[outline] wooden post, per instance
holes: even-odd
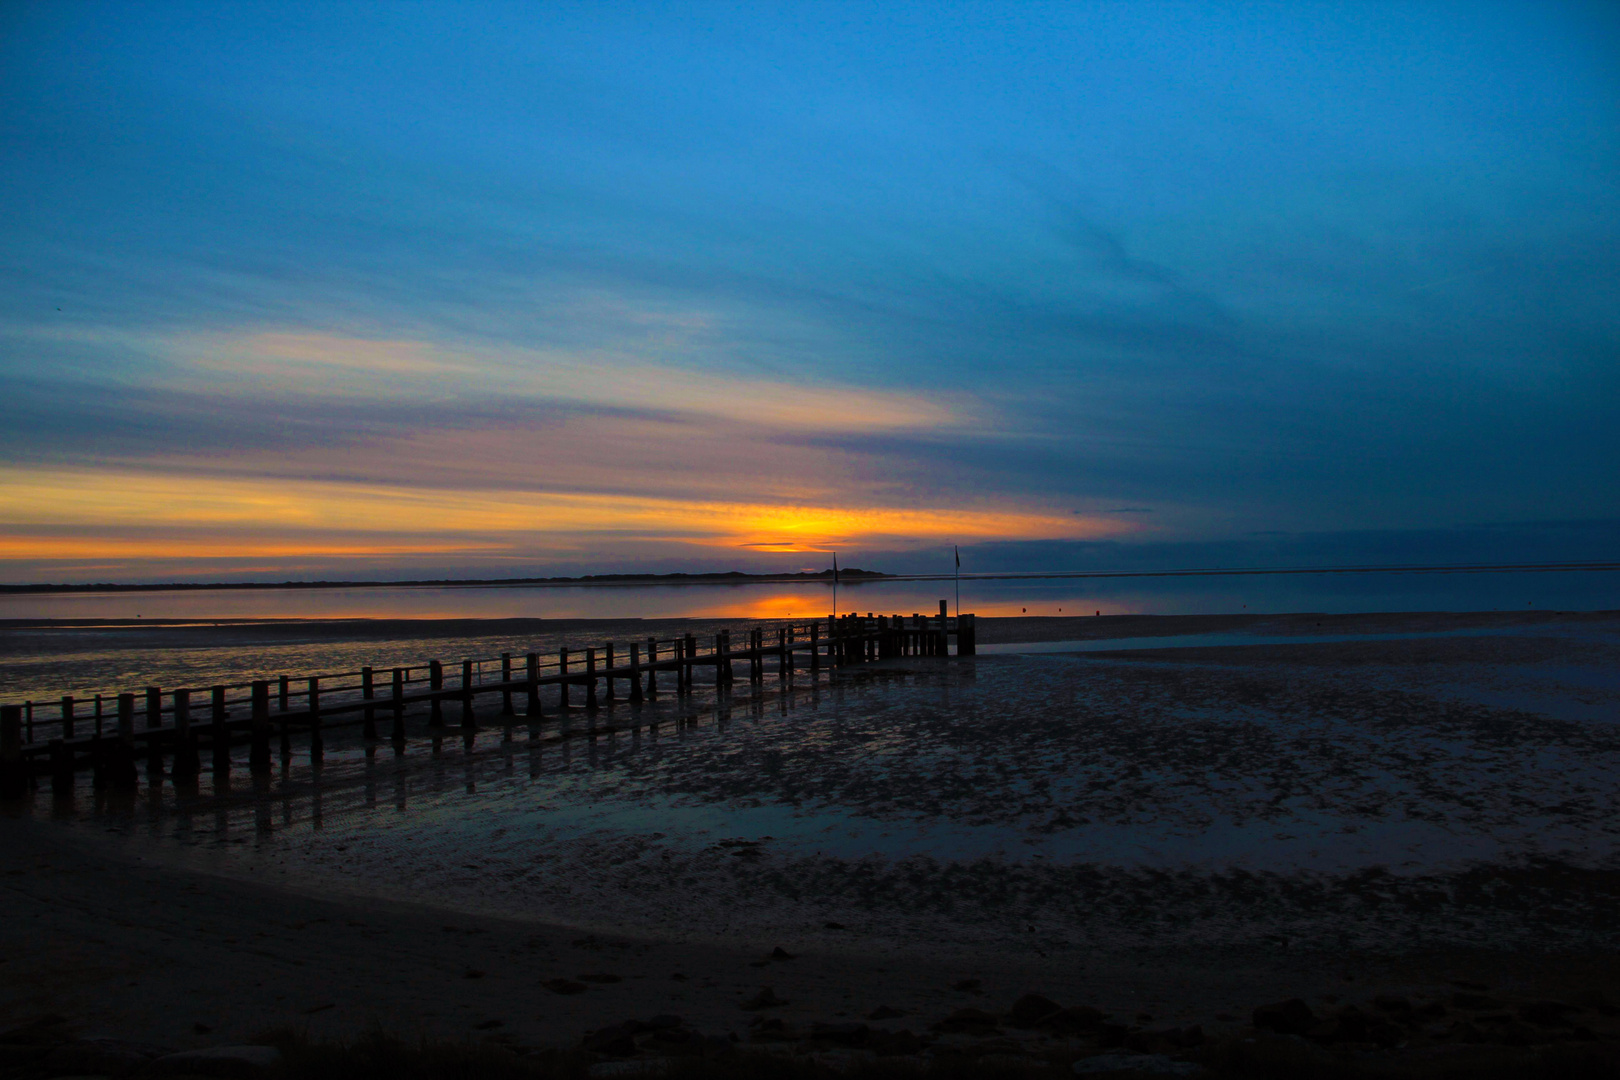
[[[463,728],[469,730],[476,730],[476,724],[474,712],[474,696],[475,690],[473,661],[469,659],[463,661],[461,679],[462,721]]]
[[[133,746],[134,730],[135,696],[131,693],[120,693],[117,698],[117,735],[110,754],[108,782],[114,787],[132,788],[137,780]]]
[[[251,724],[250,771],[256,775],[268,772],[271,766],[269,738],[270,732],[269,685],[266,680],[254,680],[251,685]]]
[[[23,739],[23,711],[20,705],[0,705],[0,798],[17,799],[27,794],[28,783],[22,751]]]
[[[404,696],[405,668],[394,667],[391,673],[391,683],[393,703],[393,710],[391,733],[391,740],[397,745],[403,745],[406,740],[404,721],[404,713],[405,709]]]
[[[72,695],[66,695],[62,697],[61,716],[62,723],[61,736],[64,740],[73,739],[75,735],[75,719],[74,712],[75,700]]]
[[[596,678],[596,650],[592,648],[586,648],[586,673],[587,677],[586,690],[586,709],[594,709],[598,708]]]
[[[511,654],[504,651],[501,655],[501,680],[503,684],[501,716],[510,716],[515,714],[512,692],[510,685],[512,681],[512,669]]]
[[[819,640],[820,630],[819,620],[813,620],[810,625],[810,667],[813,674],[820,670],[820,644]]]
[[[24,723],[25,741],[30,744],[34,741],[33,736],[34,721],[33,712],[33,704],[32,700],[27,700],[24,706]]]
[[[212,689],[211,737],[212,745],[212,766],[216,776],[227,774],[230,766],[230,753],[229,738],[226,728],[227,711],[225,705],[226,692],[224,686],[217,686]]]
[[[957,656],[976,655],[976,631],[975,616],[971,614],[959,614],[957,618],[958,623],[957,638]]]
[[[604,700],[611,701],[615,699],[614,679],[611,673],[615,665],[615,654],[614,643],[606,641],[605,646],[604,680],[605,688]]]
[[[442,703],[440,695],[443,689],[443,670],[441,662],[433,659],[429,664],[430,716],[429,726],[437,728],[444,726]]]
[[[149,732],[160,728],[162,717],[162,693],[159,687],[150,686],[145,688],[145,703],[146,725]],[[149,734],[147,740],[148,773],[154,777],[162,773],[162,742],[155,734]]]
[[[525,666],[527,697],[527,716],[538,718],[542,715],[538,687],[538,678],[539,659],[538,654],[531,652],[526,655]]]
[[[288,712],[290,705],[290,676],[283,675],[278,678],[278,710],[283,713]]]
[[[194,778],[200,770],[200,763],[197,752],[196,735],[191,726],[190,711],[190,689],[172,690],[172,701],[176,739],[176,747],[172,770],[175,777]]]
[[[640,656],[640,646],[636,643],[631,643],[629,647],[630,651],[630,685],[629,699],[632,704],[639,704],[643,699],[643,694],[640,676],[641,667]]]
[[[375,706],[368,704],[363,709],[363,739],[370,741],[374,741],[378,738],[375,719]],[[372,666],[364,666],[361,670],[362,687],[362,699],[370,703],[374,698],[374,674]]]
[[[789,673],[789,662],[790,658],[786,628],[778,628],[777,634],[778,638],[779,680],[787,680]]]
[[[725,648],[726,642],[726,636],[725,631],[720,631],[715,635],[714,648],[714,659],[715,681],[717,689],[725,685],[728,680],[729,668],[729,657]]]
[[[324,757],[324,742],[321,723],[319,677],[308,677],[307,690],[310,743],[310,757],[312,766],[322,764]]]
[[[569,663],[569,656],[567,647],[560,647],[559,652],[559,670],[561,677],[559,684],[559,707],[566,710],[569,706],[569,685],[567,680]]]
[[[647,640],[647,655],[648,671],[646,685],[646,697],[655,698],[657,693],[656,678],[657,674],[656,665],[658,661],[657,648],[657,639],[650,636]]]

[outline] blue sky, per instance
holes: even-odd
[[[1603,4],[73,5],[0,6],[0,387],[11,407],[0,441],[0,577],[8,581],[460,574],[820,566],[829,547],[894,569],[921,567],[947,546],[1047,565],[1289,536],[1301,554],[1341,549],[1344,536],[1419,537],[1426,558],[1445,559],[1450,537],[1514,535],[1541,554],[1618,517],[1620,306],[1620,16]]]

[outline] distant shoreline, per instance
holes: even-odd
[[[737,571],[710,573],[627,574],[484,579],[449,579],[121,584],[112,583],[0,585],[0,596],[114,592],[119,593],[164,592],[305,590],[356,588],[405,588],[592,587],[833,582],[834,572],[830,570],[784,574],[754,574]],[[1279,567],[1216,567],[1144,570],[975,572],[956,574],[896,574],[852,568],[838,570],[838,584],[854,584],[870,581],[968,581],[1037,579],[1109,579],[1232,576],[1400,574],[1452,574],[1526,572],[1620,571],[1620,561],[1583,561],[1573,562],[1360,565]]]

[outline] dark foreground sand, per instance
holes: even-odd
[[[1361,1007],[1374,1024],[1312,1025],[1316,1042],[1343,1056],[1371,1060],[1470,1052],[1496,1045],[1620,1044],[1620,961],[1607,947],[1353,951],[1316,948],[1123,948],[1050,960],[1030,951],[932,956],[926,934],[902,951],[873,952],[855,932],[831,930],[810,940],[785,927],[781,943],[797,955],[772,957],[769,949],[639,939],[393,902],[317,895],[141,859],[110,838],[17,813],[0,819],[0,1028],[59,1013],[83,1036],[108,1036],[180,1048],[241,1042],[288,1025],[316,1037],[347,1038],[376,1025],[399,1034],[501,1040],[520,1046],[578,1046],[584,1034],[637,1018],[677,1014],[688,1029],[764,1048],[796,1045],[762,1041],[761,1018],[781,1022],[783,1036],[809,1035],[815,1023],[860,1021],[876,1031],[915,1033],[927,1046],[897,1036],[867,1037],[867,1049],[988,1052],[1004,1056],[1077,1057],[1128,1046],[1186,1056],[1167,1031],[1199,1025],[1206,1037],[1244,1036],[1256,1007],[1298,996],[1323,1020],[1351,1004]],[[1267,634],[1395,633],[1574,621],[1613,625],[1615,615],[1343,616],[985,620],[981,642],[1160,636],[1263,627]],[[1029,992],[1107,1013],[1116,1028],[1078,1032],[1010,1027],[1003,1018],[1016,999]],[[1561,918],[1557,876],[1534,882],[1549,919]],[[1611,872],[1583,879],[1581,903],[1618,891]],[[1000,1031],[963,1020],[939,1025],[964,1007],[997,1014]],[[1402,996],[1420,1015],[1375,1006],[1378,995]],[[784,1004],[749,1010],[766,986]],[[1503,905],[1533,925],[1539,912]],[[880,1006],[896,1016],[869,1021]],[[1335,663],[1358,663],[1350,648]],[[804,1049],[838,1050],[824,1040]]]

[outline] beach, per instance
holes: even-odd
[[[822,1022],[925,1038],[912,1053],[989,1045],[1032,1059],[1101,1053],[1099,1036],[1011,1026],[1004,1017],[1023,994],[1099,1010],[1140,1046],[1181,1052],[1158,1036],[1195,1027],[1210,1041],[1251,1031],[1255,1007],[1299,997],[1322,1018],[1386,995],[1442,1010],[1389,1047],[1340,1038],[1357,1053],[1412,1053],[1512,1041],[1616,1037],[1608,1003],[1620,1002],[1613,909],[1620,895],[1616,850],[1620,617],[1612,613],[984,619],[981,658],[904,658],[702,704],[688,716],[619,710],[538,753],[490,735],[393,760],[336,740],[318,777],[295,762],[266,790],[245,783],[186,802],[172,793],[52,805],[47,791],[8,811],[0,906],[4,967],[0,1025],[57,1012],[88,1033],[182,1048],[250,1040],[281,1027],[341,1039],[378,1025],[397,1033],[563,1047],[630,1019],[675,1014],[693,1032],[781,1049]],[[1549,999],[1571,1006],[1563,1026],[1528,1028],[1516,1009]],[[948,1021],[963,1008],[1001,1017],[993,1034]],[[1459,993],[1492,1002],[1475,1010],[1456,1003]],[[1086,643],[1132,647],[1080,653]]]

